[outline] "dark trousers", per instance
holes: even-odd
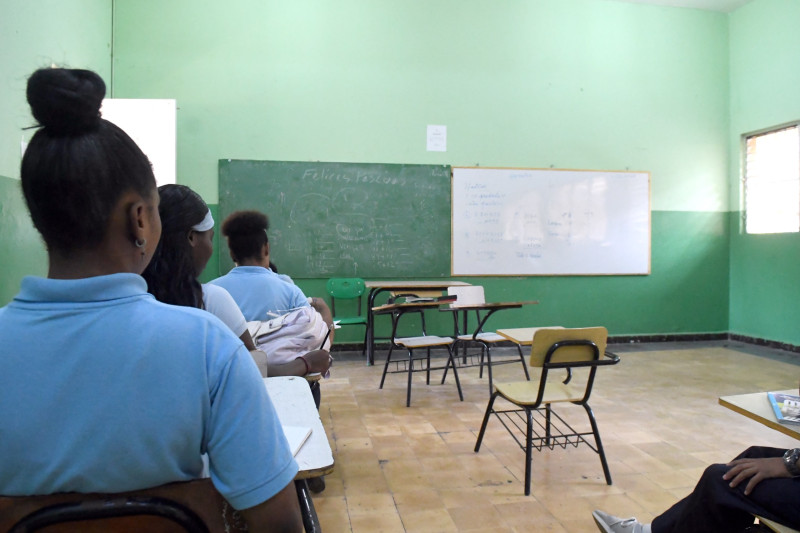
[[[317,410],[319,410],[321,399],[321,392],[320,388],[319,381],[310,381],[309,384],[310,388]]]
[[[739,533],[754,523],[753,513],[794,528],[800,528],[800,478],[777,478],[762,480],[748,497],[743,492],[747,482],[743,482],[733,489],[729,487],[729,482],[722,479],[723,474],[729,469],[724,465],[716,464],[710,466],[705,470],[693,492],[662,514],[654,519],[652,526],[652,533]],[[781,457],[786,450],[764,447],[751,447],[736,458],[756,458]]]

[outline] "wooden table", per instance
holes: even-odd
[[[317,410],[307,381],[303,377],[287,376],[264,378],[264,383],[282,425],[310,427],[313,431],[295,456],[299,469],[295,482],[306,532],[320,532],[321,528],[307,484],[306,479],[327,474],[333,471],[334,461],[328,439]]]
[[[374,362],[374,315],[373,311],[376,296],[382,292],[393,291],[405,291],[412,292],[415,290],[444,290],[449,287],[458,286],[467,286],[471,284],[461,281],[447,280],[424,281],[404,280],[372,281],[365,281],[365,285],[369,290],[367,302],[367,323],[366,344],[365,348],[367,357],[367,365],[372,365]]]
[[[719,404],[769,427],[796,439],[800,439],[800,426],[786,425],[778,422],[768,398],[766,392],[758,392],[746,394],[719,397]],[[775,391],[793,395],[797,395],[798,391],[796,388],[791,390]]]
[[[563,326],[550,326],[546,327],[509,328],[495,330],[498,334],[515,343],[522,346],[527,346],[532,345],[532,343],[535,332],[541,329],[563,329]]]

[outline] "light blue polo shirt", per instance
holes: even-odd
[[[261,321],[270,319],[294,309],[309,306],[308,300],[298,286],[285,282],[281,277],[270,269],[258,266],[240,266],[234,268],[227,274],[210,282],[226,289],[234,299],[244,315],[247,321],[257,320]]]
[[[203,466],[201,454],[208,453],[212,482],[234,508],[244,509],[268,500],[292,481],[298,470],[256,366],[240,340],[214,316],[201,310],[158,303],[147,291],[145,280],[136,274],[118,274],[75,280],[56,280],[26,276],[15,299],[0,311],[0,495],[46,494],[65,491],[90,492],[122,492],[200,477]]]

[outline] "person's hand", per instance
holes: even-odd
[[[329,368],[331,364],[331,357],[328,351],[324,350],[316,350],[304,354],[303,357],[308,363],[311,373],[320,372],[318,373],[324,374]]]
[[[749,495],[759,482],[765,479],[776,478],[786,478],[791,476],[785,466],[782,457],[776,457],[772,458],[744,458],[735,460],[727,464],[729,469],[723,476],[723,480],[730,481],[729,486],[734,488],[744,481],[749,480],[744,490],[744,495]]]

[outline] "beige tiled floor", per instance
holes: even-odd
[[[610,345],[609,349],[620,354],[621,364],[600,370],[591,403],[599,424],[614,484],[605,484],[598,456],[585,447],[533,452],[532,496],[523,496],[524,454],[495,419],[490,422],[480,453],[472,451],[488,398],[487,378],[479,379],[477,367],[460,371],[465,399],[459,402],[451,375],[443,386],[438,384],[442,372],[435,372],[430,387],[425,385],[424,374],[415,374],[411,408],[405,407],[406,375],[389,375],[383,390],[378,390],[384,352],[376,353],[376,366],[367,367],[359,355],[339,354],[330,379],[324,381],[321,414],[335,457],[335,471],[326,478],[327,490],[313,498],[325,532],[539,532],[580,533],[597,531],[589,513],[597,508],[621,515],[650,519],[689,492],[707,463],[726,462],[751,444],[793,447],[796,441],[718,405],[718,396],[764,390],[794,388],[800,378],[800,356],[729,342],[693,344]],[[518,364],[495,367],[495,380],[520,380],[521,370]],[[568,419],[580,427],[585,417],[579,407],[568,406]]]

